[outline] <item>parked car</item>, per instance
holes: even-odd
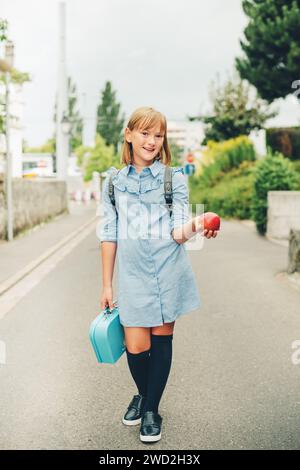
[[[39,168],[36,166],[32,166],[34,167],[28,168],[23,170],[23,178],[34,178],[39,176]]]

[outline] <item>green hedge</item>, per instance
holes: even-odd
[[[201,177],[190,176],[190,203],[194,205],[192,207],[194,215],[196,215],[196,204],[204,204],[203,210],[206,212],[210,211],[218,213],[221,218],[230,218],[247,219],[251,218],[251,213],[250,208],[253,195],[254,174],[253,173],[256,162],[244,161],[236,168],[227,173],[223,174],[222,180],[218,182],[215,186],[207,186]]]
[[[264,159],[253,162],[247,161],[242,162],[239,167],[234,169],[227,173],[223,173],[221,180],[212,186],[207,186],[205,181],[201,177],[193,176],[189,177],[190,197],[190,202],[192,205],[193,215],[196,215],[196,204],[204,204],[203,211],[209,211],[216,212],[223,218],[251,219],[255,221],[258,233],[264,234],[266,229],[267,215],[267,192],[271,190],[300,190],[300,164],[296,163],[292,164],[288,159],[279,154],[275,154],[268,153]]]
[[[248,137],[244,136],[240,136],[223,142],[215,142],[209,141],[206,149],[203,153],[202,158],[203,163],[202,168],[201,177],[204,183],[208,186],[215,184],[223,178],[224,174],[239,166],[244,161],[255,161],[255,151],[252,143]]]
[[[293,161],[292,163],[294,170],[300,174],[300,160],[296,160],[298,161]]]
[[[261,235],[265,234],[267,226],[267,192],[273,190],[296,190],[300,189],[300,182],[299,175],[295,170],[291,162],[281,154],[277,152],[273,154],[270,151],[265,158],[257,164],[254,174],[255,178],[253,199],[251,205],[251,217],[256,223],[257,230]]]

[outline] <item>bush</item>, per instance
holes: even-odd
[[[83,170],[84,174],[84,181],[91,181],[94,170],[95,171],[100,173],[106,171],[110,166],[114,166],[117,168],[121,167],[120,163],[120,159],[119,155],[115,154],[113,145],[107,146],[102,136],[97,133],[96,138],[95,147],[87,147],[81,146],[76,149],[77,161]]]
[[[299,178],[290,161],[277,151],[273,154],[269,151],[266,157],[257,164],[255,171],[254,190],[253,199],[251,203],[251,216],[256,223],[257,231],[262,235],[266,233],[267,219],[267,197],[268,191],[275,190],[296,190],[299,186]]]
[[[298,186],[297,184],[296,190],[299,190],[300,192],[300,160],[296,161],[293,161],[291,162],[294,170],[295,170],[295,171],[297,175],[298,181]]]
[[[207,148],[203,153],[203,159],[202,172],[200,173],[201,177],[207,186],[211,186],[221,180],[224,174],[239,166],[244,161],[254,161],[256,157],[252,142],[245,136],[242,136],[222,142],[215,142],[209,141]]]
[[[292,163],[294,170],[300,174],[300,160],[296,160],[298,161],[293,161]]]
[[[204,212],[210,211],[218,213],[220,217],[229,218],[249,219],[251,216],[250,208],[253,195],[254,169],[257,162],[248,162],[244,161],[236,168],[227,173],[224,173],[222,179],[213,187],[206,185],[201,177],[191,176],[189,180],[190,184],[190,201],[193,205],[193,212],[196,216],[196,204],[204,204]]]

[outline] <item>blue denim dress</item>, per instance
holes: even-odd
[[[172,237],[171,230],[189,221],[189,202],[188,189],[182,167],[172,167],[173,207],[171,218],[164,197],[164,177],[165,165],[156,159],[151,165],[138,173],[133,165],[128,165],[112,178],[117,209],[112,205],[108,195],[108,183],[110,174],[114,171],[114,167],[109,168],[102,190],[102,200],[99,205],[101,218],[96,229],[97,236],[100,241],[112,241],[117,243],[118,281],[118,294],[113,297],[118,300],[120,322],[123,326],[150,327],[162,325],[173,321],[183,314],[199,308],[201,304],[194,274],[186,250],[185,244],[179,244]]]

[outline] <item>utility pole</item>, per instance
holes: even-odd
[[[186,157],[190,149],[189,146],[189,127],[187,122],[186,124],[186,133],[184,151],[183,164],[184,170],[185,172],[186,162]],[[186,183],[189,190],[189,178],[188,174],[185,173]]]
[[[58,67],[58,85],[57,102],[56,125],[56,158],[57,178],[59,179],[66,180],[67,176],[69,149],[69,133],[64,129],[68,123],[68,108],[67,85],[66,60],[65,44],[66,42],[65,38],[66,22],[66,5],[62,1],[59,5],[59,49],[58,54],[59,58]]]
[[[10,82],[11,84],[10,76],[11,68],[13,67],[14,57],[14,46],[11,40],[6,42],[5,47],[5,61],[7,65],[5,72],[6,103],[5,124],[6,150],[6,160],[5,183],[6,204],[7,212],[7,240],[12,242],[13,238],[13,207],[12,184],[12,165],[10,149]]]

